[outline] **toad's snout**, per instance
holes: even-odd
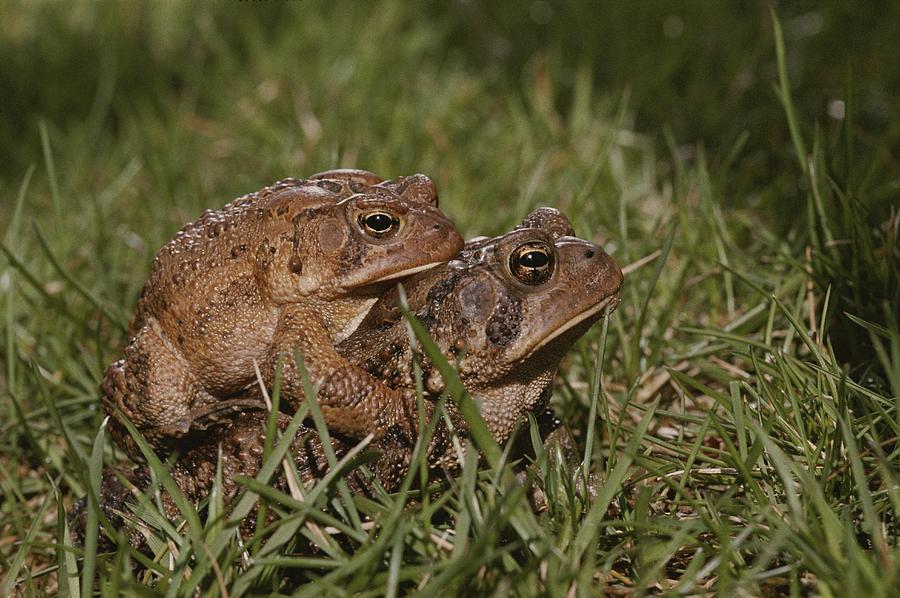
[[[623,282],[624,277],[621,269],[609,254],[600,246],[591,242],[573,238],[562,240],[560,248],[571,256],[571,261],[573,268],[571,275],[589,290],[598,295],[600,299],[617,294]]]
[[[583,256],[588,268],[593,271],[595,282],[609,295],[617,294],[624,280],[624,276],[620,267],[604,249],[598,245],[591,243],[585,248]]]
[[[427,217],[419,217],[420,227],[415,236],[421,246],[422,252],[432,254],[440,261],[446,261],[456,256],[462,249],[465,243],[452,221],[434,208],[428,212]],[[425,210],[422,210],[424,216]]]

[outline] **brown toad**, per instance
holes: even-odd
[[[207,210],[199,220],[187,225],[158,253],[129,329],[132,336],[122,359],[108,367],[102,385],[105,410],[114,417],[113,437],[134,459],[141,456],[130,435],[115,420],[117,409],[131,420],[154,448],[167,452],[173,441],[238,409],[263,406],[256,373],[258,366],[264,385],[271,387],[277,362],[283,358],[282,396],[295,406],[303,397],[294,354],[301,354],[313,384],[351,379],[353,387],[370,389],[366,398],[332,395],[324,406],[329,425],[349,435],[368,431],[382,419],[385,427],[394,423],[384,404],[393,394],[336,352],[333,345],[349,333],[372,304],[397,280],[451,259],[464,244],[451,222],[438,209],[435,189],[429,178],[419,174],[386,182],[366,171],[339,170],[322,173],[307,180],[288,179],[238,199],[219,210]]]
[[[541,414],[545,409],[555,371],[564,353],[601,317],[605,309],[615,309],[623,276],[615,262],[598,245],[570,236],[573,232],[568,220],[556,210],[543,207],[529,215],[518,229],[496,238],[472,240],[453,261],[404,282],[409,307],[448,360],[456,365],[467,392],[479,402],[481,413],[497,443],[504,443],[529,413]],[[413,355],[405,323],[397,308],[398,296],[396,289],[377,303],[353,335],[337,345],[341,354],[404,393],[409,421],[373,442],[372,447],[382,454],[370,465],[384,488],[395,488],[407,471],[418,427],[412,363]],[[221,449],[223,483],[226,497],[237,491],[236,475],[256,476],[262,459],[267,413],[255,410],[235,419],[188,447],[173,466],[172,476],[189,499],[201,499],[210,491]],[[302,426],[292,447],[292,457],[306,482],[322,476],[328,468],[321,441],[311,428]],[[456,469],[459,464],[446,427],[441,423],[429,447],[428,466],[435,471]],[[436,396],[444,389],[440,376],[427,359],[419,355],[425,381],[427,417],[433,414]],[[131,497],[110,472],[104,480],[104,509],[110,514]],[[451,400],[447,407],[457,435],[465,436],[468,426]],[[358,439],[337,433],[332,435],[332,444],[339,455],[350,449]],[[126,476],[142,488],[150,482],[145,469]],[[360,490],[368,489],[368,482],[356,471],[350,481]],[[291,418],[279,413],[279,425],[283,430]],[[166,503],[171,516],[175,514],[174,503]],[[277,484],[284,488],[284,478]]]
[[[404,283],[409,307],[450,364],[454,364],[469,395],[476,400],[483,419],[496,442],[504,444],[529,413],[540,414],[546,407],[555,373],[564,354],[605,312],[616,307],[623,276],[619,267],[599,245],[577,238],[567,218],[554,208],[540,208],[528,215],[517,229],[498,237],[471,240],[456,259]],[[413,356],[397,306],[399,302],[396,290],[375,304],[354,335],[337,346],[342,354],[394,388],[414,389]],[[382,485],[391,489],[405,474],[414,439],[404,436],[415,426],[410,423],[390,437],[377,440],[375,446],[385,453],[374,468]],[[455,469],[459,464],[445,431],[440,425],[428,451],[431,468]],[[445,390],[441,375],[427,358],[420,357],[425,392],[433,399]],[[464,435],[468,426],[452,401],[447,404],[457,434]],[[435,403],[426,401],[426,410]]]

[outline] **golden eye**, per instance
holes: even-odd
[[[376,238],[384,238],[396,233],[400,225],[400,220],[387,213],[381,211],[360,214],[358,218],[358,222],[361,229],[366,233]]]
[[[538,242],[531,242],[518,246],[511,254],[509,260],[509,268],[512,275],[522,282],[532,285],[542,284],[552,277],[555,261],[554,253],[546,244]]]

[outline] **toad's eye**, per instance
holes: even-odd
[[[376,238],[385,238],[396,233],[400,225],[400,220],[384,212],[372,212],[361,214],[358,218],[359,225],[364,232]]]
[[[518,246],[511,254],[509,260],[509,268],[512,275],[522,282],[532,285],[543,284],[552,276],[555,263],[555,258],[551,248],[547,244],[540,242],[531,242]]]

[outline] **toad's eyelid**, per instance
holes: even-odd
[[[524,256],[531,252],[540,252],[548,256],[554,254],[551,246],[541,241],[530,241],[520,245],[514,250],[514,254],[518,257]]]

